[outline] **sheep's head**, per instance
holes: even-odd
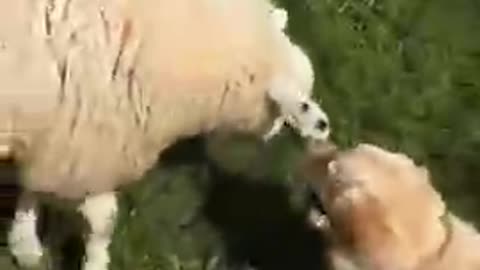
[[[268,140],[280,132],[284,124],[286,124],[293,128],[301,136],[307,139],[315,141],[325,141],[329,138],[331,131],[329,120],[327,115],[317,102],[310,98],[293,98],[291,99],[287,99],[282,102],[275,100],[280,109],[280,116],[275,119],[274,125],[264,136],[264,140]]]
[[[297,105],[292,108],[293,113],[289,113],[286,118],[286,123],[292,127],[297,130],[302,137],[309,138],[315,140],[320,140],[324,141],[327,140],[330,134],[329,120],[327,115],[321,108],[318,103],[310,99],[308,99],[293,105]]]
[[[268,92],[270,98],[278,107],[281,115],[276,119],[273,126],[264,136],[264,140],[268,140],[280,132],[285,123],[297,131],[304,138],[323,141],[327,140],[330,134],[329,120],[327,115],[318,103],[313,100],[312,95],[314,80],[314,71],[313,66],[308,56],[298,45],[294,44],[284,32],[288,22],[288,14],[286,10],[275,6],[271,4],[268,11],[270,18],[275,29],[279,31],[280,35],[280,41],[284,42],[286,53],[285,52],[286,69],[273,78],[272,83]]]
[[[276,28],[277,28],[282,31],[284,31],[287,26],[288,20],[288,14],[286,10],[281,8],[278,8],[272,5],[269,10],[269,14]]]
[[[271,87],[268,92],[270,98],[276,103],[279,108],[281,121],[276,122],[286,123],[293,128],[303,137],[315,140],[327,140],[331,132],[329,118],[318,102],[311,97],[314,83],[314,74],[312,65],[309,58],[298,46],[290,43],[290,71],[289,76],[277,76],[272,82]],[[270,138],[281,130],[277,127],[275,131],[269,132],[267,138]]]
[[[271,3],[268,12],[275,29],[281,33],[280,38],[281,42],[284,42],[286,51],[286,71],[275,77],[268,92],[270,99],[274,101],[278,107],[281,115],[276,119],[273,126],[264,136],[264,140],[268,140],[280,132],[285,123],[297,131],[304,138],[323,141],[327,140],[330,134],[329,120],[327,115],[318,103],[311,98],[312,94],[314,82],[314,70],[311,61],[305,52],[298,46],[289,40],[288,35],[284,32],[288,22],[288,12],[284,9],[275,6]]]

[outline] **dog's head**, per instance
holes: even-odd
[[[322,203],[332,227],[332,231],[342,247],[360,258],[373,269],[406,269],[415,265],[422,260],[436,252],[447,236],[441,219],[445,212],[445,206],[440,197],[430,183],[428,170],[424,167],[416,165],[413,160],[401,153],[394,153],[373,145],[361,144],[352,149],[341,151],[332,146],[312,154],[306,161],[303,169]]]

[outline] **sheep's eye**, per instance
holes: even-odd
[[[302,102],[300,108],[303,113],[307,112],[308,111],[310,107],[308,103],[304,102]]]

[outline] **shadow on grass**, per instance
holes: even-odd
[[[318,232],[306,225],[306,210],[294,209],[291,203],[291,193],[287,186],[271,179],[252,179],[243,175],[230,173],[208,158],[205,139],[197,137],[179,143],[164,154],[162,160],[162,166],[181,165],[206,166],[209,176],[204,205],[201,213],[215,228],[221,236],[225,249],[224,253],[229,265],[244,267],[248,264],[258,270],[310,270],[327,269],[323,240]]]
[[[226,248],[227,260],[237,265],[249,264],[258,270],[295,270],[326,269],[322,241],[318,233],[306,225],[306,212],[294,210],[289,201],[289,191],[283,185],[275,184],[265,179],[246,179],[241,176],[230,175],[223,171],[219,170],[214,166],[210,166],[211,180],[212,181],[204,208],[204,212],[208,219],[220,231]]]

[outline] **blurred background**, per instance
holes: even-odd
[[[277,3],[289,11],[288,31],[294,41],[303,47],[314,63],[316,74],[315,96],[331,117],[333,128],[333,140],[344,147],[361,141],[379,144],[390,149],[405,152],[430,168],[435,187],[441,191],[451,210],[461,217],[480,226],[480,0],[282,0]],[[294,270],[327,269],[322,256],[322,238],[305,224],[307,198],[293,176],[295,165],[301,155],[302,143],[293,133],[287,131],[265,145],[251,138],[214,136],[207,138],[193,138],[183,142],[168,151],[140,183],[122,194],[120,218],[111,248],[113,258],[111,269],[120,270],[237,270]],[[65,269],[77,269],[81,254],[78,238],[73,235],[68,242],[57,244],[65,249],[64,260],[57,263],[66,265]],[[11,270],[7,253],[3,252],[0,269]],[[50,223],[69,227],[64,223],[52,222],[62,215],[49,209]]]

